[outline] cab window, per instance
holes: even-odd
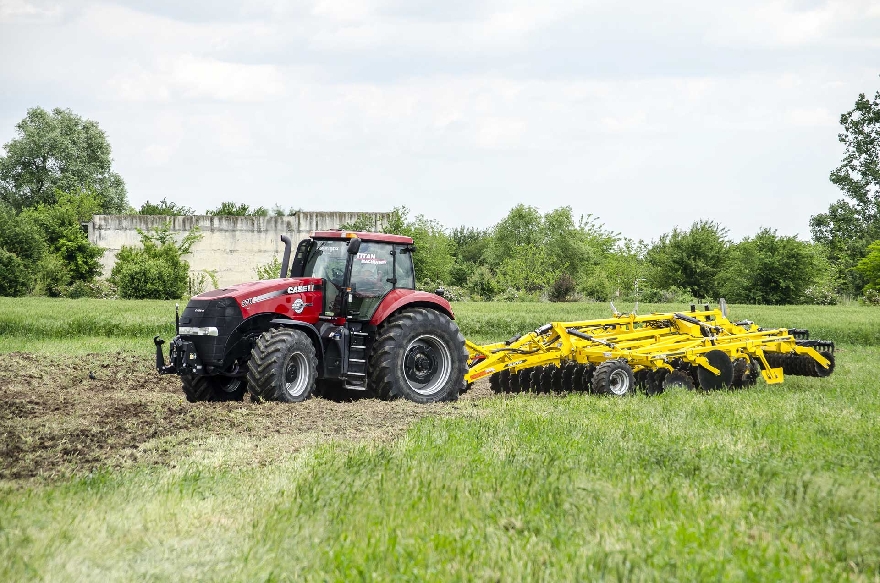
[[[366,320],[370,319],[384,296],[394,287],[393,280],[393,272],[394,258],[392,254],[393,246],[387,243],[365,242],[361,244],[359,252],[353,257],[351,279],[352,300],[349,305],[349,316],[359,320]]]
[[[413,256],[411,251],[411,247],[396,246],[395,268],[396,287],[406,289],[415,289],[413,262]]]
[[[312,277],[324,279],[325,283],[323,291],[324,304],[322,312],[326,313],[330,312],[335,313],[339,310],[341,299],[341,291],[344,279],[347,257],[347,242],[338,240],[316,241],[312,247],[303,269],[303,277]]]

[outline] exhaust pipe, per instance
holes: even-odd
[[[286,278],[288,274],[292,242],[290,238],[286,235],[281,235],[280,240],[285,243],[285,248],[282,261],[280,274],[280,278]]]

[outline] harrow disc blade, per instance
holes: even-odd
[[[520,373],[515,372],[511,372],[509,375],[509,381],[510,393],[519,393],[521,389],[520,384]]]
[[[573,363],[569,363],[563,368],[561,385],[563,391],[572,391],[574,384],[574,376],[577,370],[578,366]]]
[[[529,387],[531,392],[536,393],[540,393],[542,389],[542,379],[544,367],[540,366],[531,369],[531,373],[529,379]]]
[[[564,367],[553,367],[552,370],[551,386],[551,390],[558,393],[564,391],[564,379],[565,371],[567,367],[563,366]]]
[[[550,393],[553,389],[553,379],[555,374],[559,369],[555,365],[545,366],[542,372],[540,382],[541,392],[546,393]]]
[[[673,388],[680,388],[688,390],[694,390],[694,383],[691,375],[684,371],[680,370],[676,370],[666,376],[662,383],[661,390],[667,390]]]
[[[500,393],[502,389],[500,382],[500,373],[495,373],[489,376],[489,381],[491,390],[495,393]]]
[[[531,368],[522,370],[517,373],[519,390],[520,393],[528,392],[530,389],[532,370]]]
[[[501,390],[505,393],[511,393],[511,376],[509,370],[505,369],[499,373],[499,383]]]
[[[705,354],[706,358],[713,367],[720,370],[720,374],[716,375],[710,372],[702,366],[698,367],[697,373],[700,387],[705,390],[717,390],[731,385],[733,378],[733,365],[729,356],[724,352],[720,350],[712,350]]]
[[[662,394],[664,392],[665,388],[664,382],[669,374],[669,370],[661,368],[651,372],[649,376],[649,381],[645,392],[650,396]]]

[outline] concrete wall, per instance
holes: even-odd
[[[184,216],[175,217],[132,215],[96,215],[88,225],[88,240],[106,249],[102,259],[104,277],[108,277],[116,260],[116,254],[123,245],[140,246],[140,236],[136,229],[147,231],[170,220],[172,231],[180,241],[194,226],[198,226],[204,238],[193,246],[191,255],[183,257],[190,263],[191,271],[214,270],[222,287],[256,279],[255,266],[270,262],[276,255],[280,261],[283,251],[283,243],[279,240],[282,234],[290,235],[294,245],[314,230],[336,229],[366,214],[377,228],[387,223],[391,213],[300,212],[293,216],[274,217]]]

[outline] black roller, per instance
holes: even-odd
[[[814,376],[821,378],[827,377],[831,375],[834,371],[836,363],[834,355],[830,353],[822,353],[822,357],[823,356],[830,361],[830,365],[827,369],[817,362],[811,359],[813,363],[814,371],[813,377]]]
[[[716,375],[710,372],[702,366],[698,367],[697,373],[700,387],[705,390],[717,390],[731,385],[733,378],[733,364],[729,356],[724,352],[720,350],[712,350],[705,354],[705,357],[714,368],[719,369],[720,374]]]

